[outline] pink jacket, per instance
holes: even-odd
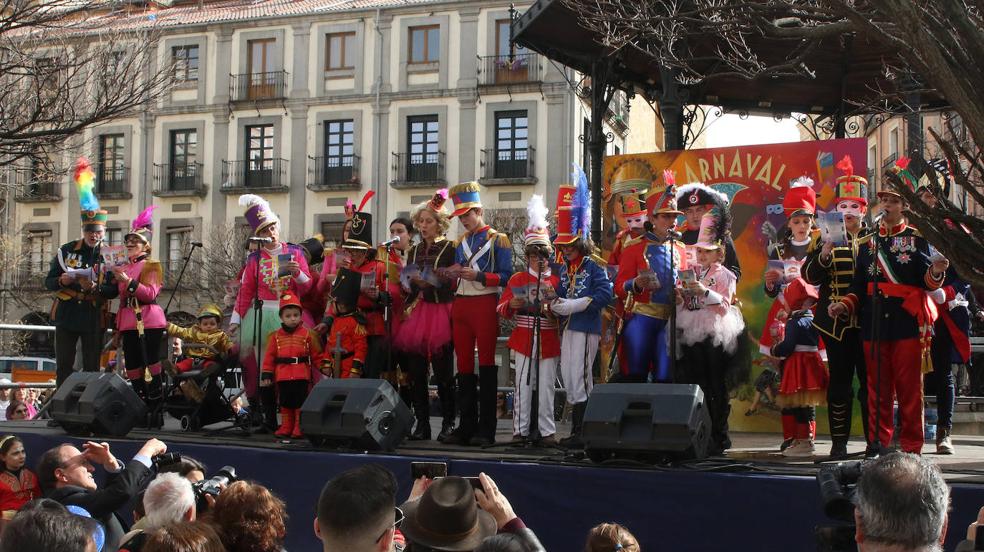
[[[131,295],[135,298],[140,308],[145,329],[152,329],[165,328],[167,324],[163,309],[156,302],[158,296],[163,285],[163,273],[160,263],[155,260],[144,259],[124,266],[124,271],[137,283],[135,291],[131,294],[127,285],[118,281],[114,282],[118,289],[120,302],[116,318],[116,325],[118,330],[123,331],[136,329],[136,316],[134,310],[131,306]]]
[[[257,253],[252,253],[248,258],[242,274],[242,285],[237,296],[231,323],[239,323],[250,307],[254,294],[258,292],[259,299],[266,301],[278,301],[284,291],[291,291],[300,297],[307,293],[313,282],[307,262],[299,246],[284,243],[280,249],[272,251],[262,249]],[[286,276],[278,277],[278,264],[277,257],[279,253],[289,253],[292,259],[300,265],[300,273],[298,277]],[[259,282],[255,279],[259,262]]]

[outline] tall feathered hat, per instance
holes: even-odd
[[[720,220],[720,223],[730,232],[732,217],[727,196],[723,193],[718,191],[703,183],[689,183],[678,188],[676,195],[678,205],[682,209],[694,206],[702,205],[711,206]]]
[[[132,236],[136,236],[145,243],[151,243],[153,234],[153,211],[158,207],[155,205],[150,205],[139,214],[132,222],[130,231],[124,236],[124,240],[128,239]]]
[[[272,210],[268,202],[263,198],[257,195],[251,194],[245,194],[240,196],[238,202],[240,206],[246,208],[244,215],[254,232],[254,235],[258,235],[261,231],[272,225],[280,222],[280,220]]]
[[[801,176],[790,182],[789,188],[784,197],[782,205],[787,218],[805,215],[814,216],[816,209],[816,194],[813,188],[814,181],[807,176]]]
[[[528,223],[524,233],[524,246],[537,245],[541,245],[551,249],[547,218],[549,211],[545,204],[543,196],[534,193],[527,204]]]
[[[908,157],[901,157],[896,160],[894,167],[891,170],[909,190],[915,192],[917,188],[917,181],[914,175],[909,171],[908,167],[911,161]],[[877,196],[890,195],[901,197],[901,194],[897,193],[894,189],[889,186],[885,186],[877,192]]]
[[[558,191],[557,212],[557,234],[553,242],[558,245],[566,245],[574,243],[577,239],[586,239],[590,238],[591,222],[591,195],[586,175],[578,165],[573,164],[572,181],[575,185],[561,185]]]
[[[342,247],[348,249],[354,249],[367,250],[372,248],[372,215],[364,210],[365,207],[369,200],[376,194],[371,190],[365,193],[357,209],[352,210],[351,223],[347,239],[342,243]]]
[[[427,203],[428,208],[436,213],[441,214],[445,213],[444,206],[449,196],[449,191],[447,188],[443,188],[436,191],[434,195]]]
[[[94,192],[95,175],[90,162],[86,157],[79,157],[76,163],[74,178],[79,194],[81,213],[81,220],[84,230],[95,229],[103,229],[108,219],[108,212],[101,209]]]
[[[836,179],[837,187],[837,193],[835,201],[839,202],[844,200],[855,201],[863,205],[867,205],[868,183],[866,179],[859,175],[854,174],[853,160],[846,154],[835,166],[845,174]]]
[[[454,207],[451,217],[457,217],[467,213],[470,209],[477,208],[482,208],[480,197],[480,187],[478,183],[473,181],[455,185],[448,191]]]
[[[695,246],[702,249],[711,250],[723,247],[723,243],[728,231],[724,220],[719,215],[715,209],[707,212],[702,216],[697,240]]]
[[[671,214],[682,215],[683,213],[677,209],[677,193],[675,185],[675,173],[669,169],[663,171],[663,186],[653,186],[648,193],[646,203],[648,212],[652,215],[663,214]]]

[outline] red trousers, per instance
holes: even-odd
[[[921,369],[921,346],[918,338],[897,340],[884,340],[879,343],[876,352],[871,341],[864,341],[865,360],[867,371],[869,416],[869,431],[873,442],[878,442],[885,448],[892,443],[894,422],[893,417],[894,399],[898,401],[901,420],[900,444],[904,452],[920,454],[924,441],[923,398],[923,379]],[[876,360],[880,356],[880,367],[876,367]],[[870,428],[877,428],[876,434]]]
[[[496,365],[495,352],[498,333],[498,316],[496,310],[498,298],[497,293],[477,296],[455,296],[452,305],[452,326],[453,342],[457,363],[458,374],[475,374],[474,362],[476,343],[478,348],[479,366],[487,366]]]

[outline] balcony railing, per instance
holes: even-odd
[[[534,167],[535,153],[535,148],[529,147],[524,149],[514,150],[504,150],[486,149],[482,150],[481,171],[481,181],[494,181],[499,180],[508,181],[521,180],[532,183],[536,182]]]
[[[480,58],[480,83],[487,86],[537,82],[541,81],[539,58],[537,54],[522,54],[513,56],[512,60],[507,56],[486,56]]]
[[[440,151],[435,153],[423,154],[393,153],[393,171],[394,177],[392,185],[397,188],[424,188],[445,184],[445,153]]]
[[[114,165],[109,166],[101,164],[97,167],[96,174],[96,194],[105,194],[120,195],[129,193],[129,181],[130,171],[129,167]]]
[[[245,160],[223,161],[222,191],[231,193],[244,189],[261,189],[274,190],[287,188],[289,164],[289,160],[278,158],[261,160]]]
[[[277,71],[273,72],[237,74],[231,75],[230,90],[230,97],[232,101],[247,101],[277,99],[286,98],[286,86],[288,73],[284,71]]]
[[[52,201],[56,201],[61,199],[60,185],[61,183],[52,176],[47,175],[41,176],[28,169],[16,170],[14,175],[15,195],[15,200],[23,202]]]
[[[198,195],[204,197],[206,191],[203,181],[203,164],[195,162],[188,164],[154,164],[154,177],[155,181],[153,194],[159,196]]]
[[[899,153],[893,153],[884,159],[882,167],[886,169],[893,167],[895,163],[899,157]]]
[[[308,157],[309,161],[308,173],[309,177],[308,188],[314,190],[345,190],[350,189],[355,190],[360,189],[360,156],[356,155],[330,156]]]

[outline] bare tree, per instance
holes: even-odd
[[[135,25],[131,17],[125,27],[120,24],[129,14],[110,11],[116,4],[91,0],[5,0],[0,8],[0,167],[30,161],[29,165],[45,167],[47,172],[59,172],[64,168],[49,166],[66,147],[68,139],[78,135],[86,128],[146,109],[169,88],[171,64],[157,64],[157,32],[151,20]]]
[[[656,2],[644,0],[561,0],[579,16],[580,24],[595,33],[604,46],[615,52],[628,48],[640,49],[674,74],[681,85],[697,84],[723,78],[750,80],[771,77],[816,78],[817,68],[810,66],[812,56],[825,42],[861,39],[886,51],[880,73],[869,86],[870,104],[853,106],[863,114],[886,108],[896,113],[921,109],[909,101],[913,93],[933,94],[943,98],[964,124],[969,134],[965,139],[940,129],[931,133],[947,160],[954,179],[978,204],[984,205],[984,165],[978,144],[984,143],[984,105],[978,100],[984,87],[984,5],[974,0],[925,1],[919,0],[671,0]],[[910,194],[905,194],[912,205],[911,221],[950,259],[965,278],[984,286],[984,232],[980,222],[945,200],[936,209],[926,209]],[[886,181],[899,188],[900,182],[890,176]]]

